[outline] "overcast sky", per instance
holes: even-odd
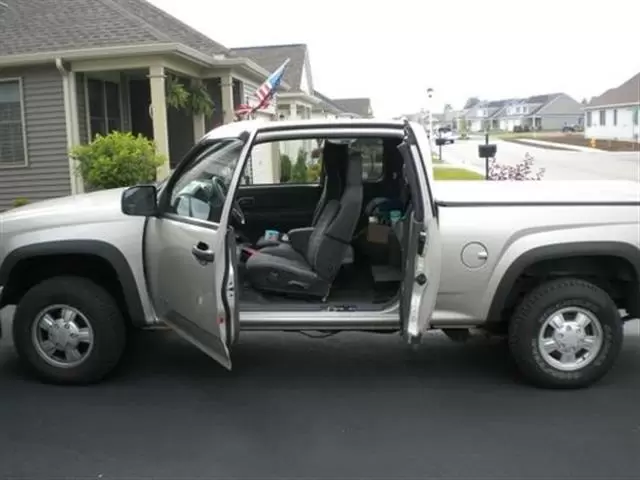
[[[579,100],[601,94],[604,90],[619,85],[640,71],[640,0],[460,0],[456,1],[394,0],[376,2],[360,0],[283,0],[272,2],[253,0],[231,1],[199,0],[150,0],[156,5],[228,47],[297,43],[305,43],[309,46],[314,88],[333,98],[366,96],[371,98],[376,115],[389,116],[417,111],[426,105],[426,90],[429,86],[435,90],[434,102],[439,107],[448,102],[459,109],[467,97],[476,96],[486,99],[515,97],[563,91]]]

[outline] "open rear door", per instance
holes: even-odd
[[[441,243],[435,206],[426,169],[428,164],[424,160],[415,134],[410,124],[405,126],[405,137],[399,148],[404,160],[406,180],[411,191],[411,205],[407,212],[404,232],[405,238],[405,274],[401,288],[401,316],[404,335],[409,343],[417,343],[424,332],[430,328],[430,322],[435,306],[440,281],[441,263]]]

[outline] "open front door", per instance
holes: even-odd
[[[401,289],[401,316],[405,337],[409,343],[419,342],[421,335],[430,328],[430,322],[434,309],[440,281],[441,261],[441,244],[435,206],[433,202],[429,180],[416,136],[409,123],[405,129],[405,137],[399,148],[405,164],[405,176],[410,189],[411,205],[407,212],[404,235],[406,235],[405,274]]]
[[[150,296],[158,317],[186,339],[227,368],[231,370],[230,347],[238,337],[237,284],[237,262],[233,229],[227,225],[233,197],[225,192],[230,184],[237,180],[247,147],[245,140],[231,138],[207,141],[180,165],[161,194],[158,215],[148,218],[144,235],[144,256],[145,274]]]

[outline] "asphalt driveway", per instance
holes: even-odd
[[[231,374],[168,331],[143,332],[136,337],[119,373],[104,384],[79,388],[43,386],[24,375],[10,346],[0,347],[0,477],[47,478],[234,478],[238,479],[331,478],[405,479],[412,478],[633,478],[640,472],[640,339],[637,325],[630,326],[624,352],[614,372],[593,389],[569,392],[536,390],[517,382],[503,344],[479,340],[463,347],[437,335],[430,336],[421,350],[411,353],[396,336],[345,334],[319,341],[294,334],[246,334],[234,354],[235,369]]]

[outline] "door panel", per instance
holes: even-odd
[[[248,236],[250,240],[255,241],[268,229],[273,229],[283,232],[296,228],[310,226],[316,206],[320,198],[321,188],[319,184],[275,184],[271,185],[239,185],[236,198],[246,216],[246,224],[243,228],[243,233]]]
[[[430,322],[434,309],[440,281],[441,261],[441,244],[437,218],[433,207],[425,165],[418,147],[417,140],[410,127],[407,127],[407,139],[399,147],[405,163],[407,181],[411,190],[412,208],[408,219],[407,238],[407,252],[404,278],[401,291],[401,315],[405,337],[411,343],[418,341],[423,333],[430,328]]]
[[[196,221],[188,222],[167,216],[159,218],[148,218],[145,235],[145,261],[147,282],[156,313],[160,319],[172,327],[184,337],[227,368],[231,369],[231,362],[226,342],[228,333],[225,318],[228,318],[222,296],[220,277],[218,270],[223,270],[227,256],[225,236],[211,225],[198,225]]]

